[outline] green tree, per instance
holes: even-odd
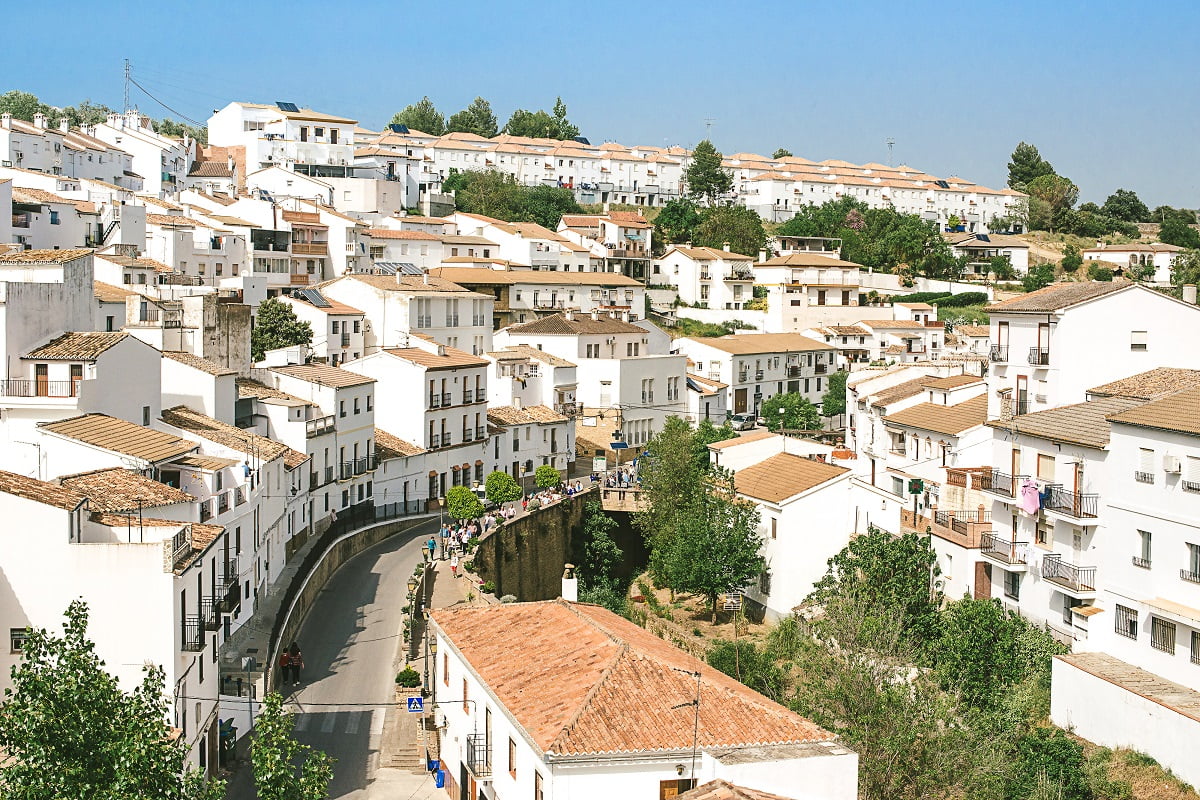
[[[485,494],[488,500],[496,504],[500,505],[518,500],[523,493],[517,481],[507,473],[497,470],[489,474],[485,481]]]
[[[694,203],[686,198],[676,198],[665,204],[654,221],[655,230],[653,240],[655,244],[668,243],[681,243],[695,239],[695,230],[700,223],[701,217]]]
[[[732,472],[714,466],[708,473],[702,486],[695,486],[689,494],[676,500],[685,510],[678,520],[679,527],[663,558],[666,582],[674,591],[700,594],[708,600],[713,622],[716,621],[718,595],[745,587],[762,572],[761,537],[758,532],[759,513],[754,503],[737,497]]]
[[[467,520],[476,519],[482,516],[484,511],[483,506],[478,497],[468,486],[453,486],[447,491],[445,496],[447,512],[452,519],[461,520]]]
[[[561,477],[557,469],[550,465],[545,464],[537,467],[534,473],[535,484],[540,488],[545,489],[553,488],[557,486],[561,483]]]
[[[873,527],[866,535],[857,536],[841,551],[829,560],[827,572],[816,585],[806,601],[824,606],[841,598],[852,601],[869,622],[894,616],[905,635],[914,641],[928,641],[934,637],[938,624],[938,610],[942,598],[940,574],[936,556],[928,537],[911,533],[896,536]]]
[[[391,120],[391,124],[399,124],[407,126],[411,130],[415,130],[438,137],[446,132],[446,121],[444,116],[435,106],[428,96],[424,96],[421,101],[411,104],[395,114]]]
[[[1068,244],[1064,247],[1063,256],[1060,262],[1060,266],[1065,273],[1073,274],[1079,269],[1083,261],[1079,248],[1074,245]]]
[[[1182,251],[1177,253],[1171,267],[1171,279],[1174,286],[1194,285],[1200,283],[1200,250],[1193,249]]]
[[[732,189],[732,174],[722,167],[723,156],[707,138],[696,145],[692,155],[692,163],[686,168],[684,176],[688,196],[694,200],[703,200],[709,205],[715,204],[721,196],[728,194]]]
[[[467,132],[486,138],[491,138],[497,135],[498,129],[497,119],[488,101],[478,96],[466,108],[450,116],[446,123],[446,132]]]
[[[778,160],[787,157],[791,157],[794,155],[791,151],[781,147],[775,150],[772,155],[772,158]]]
[[[61,110],[61,115],[68,118],[72,126],[97,125],[106,122],[109,114],[116,111],[104,104],[93,104],[90,99],[86,99],[76,106],[67,106]]]
[[[692,437],[692,443],[696,468],[701,474],[709,469],[710,463],[709,445],[737,437],[737,433],[728,421],[719,426],[715,425],[711,420],[706,418],[697,425]]]
[[[650,569],[657,579],[663,579],[666,569],[664,559],[677,533],[680,516],[684,513],[680,499],[690,496],[696,489],[706,465],[701,463],[693,429],[685,419],[671,415],[665,421],[662,429],[649,441],[639,462],[638,475],[645,503],[633,520],[646,540],[650,554]]]
[[[1033,796],[1040,784],[1048,785],[1050,791],[1049,796],[1062,800],[1093,800],[1094,795],[1088,784],[1085,772],[1082,746],[1059,729],[1037,728],[1022,737],[1017,744],[1017,757],[1011,777],[1005,790],[1005,800],[1024,800]]]
[[[1054,282],[1055,275],[1053,266],[1049,264],[1043,264],[1030,267],[1027,273],[1022,279],[1022,286],[1025,292],[1032,292],[1045,287]]]
[[[456,209],[462,211],[509,221],[522,221],[523,217],[521,190],[514,176],[496,170],[474,171],[458,172],[455,196]]]
[[[1186,222],[1178,216],[1169,218],[1160,225],[1159,241],[1170,244],[1190,249],[1200,249],[1200,232],[1191,226],[1195,222]]]
[[[998,600],[967,597],[949,604],[940,616],[940,635],[932,644],[932,659],[943,688],[959,691],[964,699],[973,706],[987,708],[996,704],[1006,695],[1009,688],[1023,677],[1025,666],[1018,657],[1018,636],[1028,624],[1014,613],[1005,610]]]
[[[997,280],[1010,280],[1014,277],[1015,273],[1010,256],[1006,255],[994,255],[989,260],[990,265],[989,270],[995,276]]]
[[[624,554],[612,536],[619,524],[604,511],[601,502],[590,499],[585,506],[583,529],[583,546],[582,559],[579,566],[580,599],[586,602],[592,602],[603,605],[616,613],[623,613],[627,587],[619,576]]]
[[[333,776],[334,760],[324,753],[297,742],[293,735],[294,727],[293,715],[284,711],[282,697],[276,693],[269,693],[264,699],[261,713],[255,720],[254,736],[251,746],[251,759],[255,785],[260,800],[324,800],[328,795],[328,788]]]
[[[818,430],[822,428],[821,415],[816,406],[801,394],[794,392],[773,395],[762,403],[760,413],[770,431],[778,431],[782,428],[788,430]]]
[[[1008,164],[1008,186],[1019,191],[1024,191],[1031,182],[1040,177],[1054,174],[1053,166],[1041,157],[1037,147],[1022,141],[1016,147]]]
[[[580,132],[579,128],[570,122],[567,117],[567,107],[560,97],[556,97],[556,101],[552,110],[553,117],[556,123],[556,133],[555,138],[562,140],[569,140],[579,136]]]
[[[12,90],[0,95],[0,113],[9,113],[16,119],[32,122],[36,113],[42,113],[49,117],[53,116],[54,110],[49,106],[41,102],[37,96],[30,93],[17,90]]]
[[[552,114],[543,110],[531,111],[524,109],[515,110],[504,127],[504,133],[514,136],[567,140],[579,137],[579,129],[566,118],[567,109],[561,98],[557,98]]]
[[[1105,215],[1116,219],[1134,223],[1150,220],[1150,211],[1134,191],[1121,188],[1117,190],[1105,200],[1101,212]]]
[[[828,376],[828,387],[822,398],[821,411],[822,415],[829,417],[845,414],[845,396],[847,372],[842,369]]]
[[[164,672],[159,666],[145,666],[141,683],[129,692],[122,691],[116,678],[108,673],[87,634],[89,612],[84,601],[76,600],[67,608],[61,638],[43,629],[27,630],[20,661],[11,669],[12,684],[0,708],[0,745],[6,757],[0,769],[0,796],[14,800],[165,798],[173,800],[217,800],[224,796],[224,782],[207,782],[196,773],[183,773],[187,747],[183,740],[168,737],[169,706],[164,690]]]
[[[719,641],[709,652],[706,660],[712,666],[765,696],[781,704],[787,703],[788,677],[768,647],[757,647],[753,639],[743,639],[736,641]]]
[[[180,122],[173,121],[169,118],[165,118],[152,123],[155,131],[163,135],[179,139],[190,137],[202,145],[207,145],[208,139],[207,126],[196,127]]]
[[[306,321],[300,321],[291,306],[275,298],[270,298],[260,303],[251,333],[251,342],[252,358],[256,361],[261,361],[265,356],[266,351],[302,344],[311,344],[313,336],[311,325]]]
[[[1078,198],[1079,191],[1077,186],[1067,178],[1057,175],[1049,174],[1035,178],[1027,184],[1025,190],[1031,197],[1045,204],[1050,215],[1050,222],[1046,229],[1053,230],[1055,223],[1055,216],[1073,207]]]
[[[570,189],[539,185],[532,187],[521,187],[518,196],[519,213],[523,220],[535,222],[552,231],[556,230],[563,214],[580,214],[583,210],[576,201],[574,194]],[[511,221],[523,221],[520,219]]]
[[[1089,269],[1088,273],[1090,280],[1106,282],[1112,281],[1114,277],[1114,273],[1112,269],[1106,266],[1101,266],[1105,262],[1096,261],[1089,264]]]
[[[732,252],[754,257],[766,246],[767,235],[763,227],[761,219],[756,212],[743,206],[729,205],[708,207],[703,212],[699,223],[694,230],[694,245],[722,249],[727,242]]]
[[[1151,212],[1149,221],[1164,223],[1170,218],[1188,225],[1197,223],[1197,217],[1196,212],[1187,209],[1179,208],[1175,208],[1165,205],[1160,205]]]

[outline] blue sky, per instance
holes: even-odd
[[[942,176],[955,174],[993,186],[1004,185],[1008,157],[1018,140],[1033,142],[1057,170],[1079,183],[1082,199],[1100,202],[1116,187],[1134,188],[1149,205],[1200,206],[1200,47],[1200,6],[1188,2],[1120,3],[1107,0],[1052,2],[703,2],[584,3],[406,2],[209,2],[199,6],[168,2],[118,2],[98,11],[94,3],[63,0],[10,12],[8,42],[0,52],[0,91],[20,87],[57,106],[88,98],[117,107],[122,101],[122,58],[132,60],[134,76],[169,106],[199,120],[231,100],[287,100],[355,118],[376,129],[398,109],[426,94],[448,115],[480,94],[490,100],[502,124],[514,107],[549,108],[558,94],[568,103],[570,117],[594,143],[692,144],[705,137],[707,117],[718,149],[768,154],[780,145],[805,158],[887,162],[887,137],[896,139],[894,159]],[[135,88],[131,97],[151,116],[171,115]]]

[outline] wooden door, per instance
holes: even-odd
[[[991,579],[991,565],[984,562],[977,562],[975,566],[975,583],[973,595],[975,599],[988,599],[992,596]]]
[[[747,388],[739,388],[735,390],[734,403],[734,413],[745,413],[747,406]]]
[[[74,364],[70,366],[70,396],[74,397],[78,395],[79,390],[79,386],[82,380],[83,372],[83,366],[79,364]]]
[[[44,397],[49,395],[48,369],[48,365],[44,364],[36,364],[35,369],[36,396]]]
[[[998,322],[997,341],[997,345],[1003,348],[1007,348],[1009,341],[1009,323],[1004,321]]]
[[[1027,376],[1022,375],[1018,375],[1016,379],[1016,390],[1015,394],[1016,406],[1014,410],[1015,414],[1019,415],[1029,413],[1028,381]]]

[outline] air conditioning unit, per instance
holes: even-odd
[[[364,332],[372,332],[371,322],[368,320],[364,320],[363,328]]]
[[[1181,473],[1181,459],[1177,456],[1168,454],[1163,456],[1163,467],[1165,473],[1172,474],[1177,474]]]
[[[0,166],[7,167],[12,167],[12,161],[6,160],[2,160],[4,161],[0,161]]]

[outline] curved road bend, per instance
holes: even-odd
[[[401,635],[408,577],[421,557],[421,542],[438,531],[438,519],[434,518],[365,550],[342,566],[329,580],[304,622],[298,642],[304,654],[305,666],[299,687],[286,687],[287,708],[295,714],[296,738],[337,758],[329,797],[362,800],[378,766],[380,742],[387,706],[394,698],[394,666]],[[247,779],[251,771],[247,762],[231,782],[229,797],[244,800],[256,796]]]

